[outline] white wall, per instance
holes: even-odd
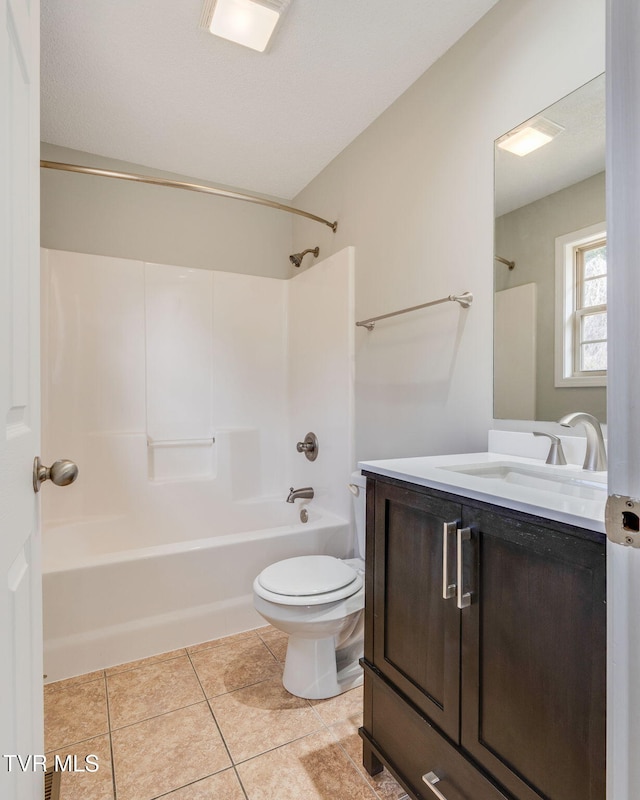
[[[320,207],[339,223],[335,235],[303,220],[294,220],[294,249],[318,245],[324,255],[354,244],[358,253],[356,276],[356,319],[360,319],[465,290],[473,292],[477,300],[467,313],[450,304],[381,323],[374,332],[356,331],[356,456],[360,459],[485,449],[492,412],[493,226],[493,143],[496,137],[604,71],[605,1],[595,0],[502,0],[297,196],[295,203],[308,208]]]

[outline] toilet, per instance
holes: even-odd
[[[365,498],[366,478],[356,471],[349,486],[354,496],[356,531],[356,553],[354,559],[340,559],[324,555],[303,556],[282,560],[267,567],[254,579],[254,607],[270,624],[289,635],[282,685],[292,694],[309,699],[321,699],[335,696],[361,684],[363,677],[359,661],[363,654],[364,634]]]

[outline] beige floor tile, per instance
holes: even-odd
[[[207,703],[203,702],[117,730],[112,735],[117,796],[119,800],[150,800],[231,766],[229,758]]]
[[[247,761],[237,767],[240,778],[250,800],[339,800],[376,800],[375,794],[329,731],[323,730]]]
[[[108,726],[106,692],[104,678],[95,681],[52,692],[46,694],[44,700],[45,726],[45,752],[56,750],[109,732]]]
[[[97,671],[70,678],[43,685],[45,694],[62,689],[64,689],[90,682],[100,679],[104,679],[104,670],[99,670]]]
[[[362,725],[363,696],[363,687],[361,686],[343,693],[334,697],[323,700],[309,700],[312,706],[326,725],[331,725],[345,719],[351,719],[359,725]]]
[[[286,656],[288,637],[287,633],[274,629],[269,631],[260,632],[259,635],[262,640],[267,646],[278,661],[284,663]]]
[[[330,730],[340,744],[344,749],[357,768],[368,782],[374,789],[380,800],[399,800],[406,797],[406,793],[386,769],[374,776],[369,776],[362,763],[362,741],[358,733],[359,724],[349,719],[338,722],[331,726]]]
[[[126,671],[150,664],[168,660],[186,655],[186,651],[184,648],[155,655],[141,659],[110,667],[105,670],[106,676],[114,675]]]
[[[55,756],[59,757],[64,765],[67,756],[75,756],[77,769],[84,769],[88,766],[95,763],[95,759],[85,760],[88,755],[97,756],[98,770],[91,772],[87,771],[83,772],[61,771],[61,788],[60,795],[63,800],[114,800],[113,781],[109,737],[105,735],[97,738],[88,740],[77,746],[61,750],[47,755],[47,766],[55,764]]]
[[[203,686],[206,696],[210,698],[258,682],[281,675],[281,666],[258,636],[194,653],[191,657],[194,667]]]
[[[203,693],[187,654],[181,657],[154,663],[129,671],[111,675],[107,679],[110,718],[112,730],[187,706],[204,700]]]
[[[322,728],[321,722],[305,700],[293,696],[283,688],[281,680],[276,678],[210,699],[210,704],[235,764]]]
[[[237,777],[233,769],[229,769],[164,796],[163,800],[245,800],[245,796]]]
[[[255,638],[257,634],[257,630],[250,630],[200,643],[187,648],[187,651],[191,654],[203,651],[217,646],[230,644],[247,639]]]

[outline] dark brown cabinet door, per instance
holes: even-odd
[[[464,525],[472,528],[474,601],[462,613],[462,746],[519,800],[605,800],[605,681],[606,627],[605,544],[492,512],[464,507]]]
[[[461,517],[461,505],[377,480],[375,490],[374,537],[368,536],[368,548],[373,543],[373,554],[368,553],[368,563],[373,562],[373,665],[454,741],[459,741],[460,614],[454,597],[443,599],[443,547],[445,526],[449,524],[451,545],[448,549],[453,571],[455,524]]]
[[[369,669],[365,667],[365,683],[368,687],[373,708],[370,731],[365,740],[374,744],[394,770],[401,773],[408,788],[418,800],[436,800],[436,796],[423,777],[430,774],[438,778],[437,788],[447,800],[506,800],[505,796],[466,758],[454,747],[430,724],[396,693],[393,688]]]

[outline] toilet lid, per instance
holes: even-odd
[[[315,555],[286,559],[275,563],[264,569],[258,577],[258,581],[263,588],[270,592],[287,596],[314,596],[336,591],[354,582],[358,576],[355,570],[340,560],[329,556]]]

